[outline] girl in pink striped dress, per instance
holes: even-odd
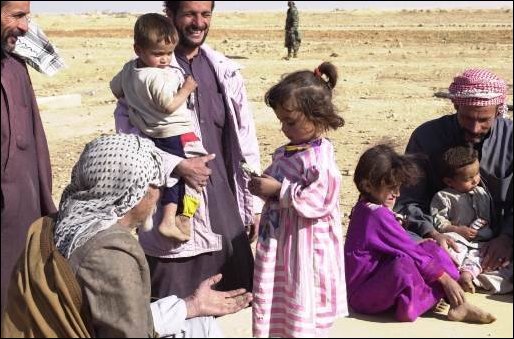
[[[314,337],[327,336],[335,318],[348,315],[344,271],[342,229],[339,210],[340,173],[336,165],[332,143],[321,136],[325,131],[343,126],[344,121],[338,114],[332,102],[332,91],[337,81],[337,70],[331,63],[323,63],[314,71],[300,71],[288,75],[266,93],[265,99],[268,106],[272,107],[281,123],[283,132],[291,143],[276,149],[271,163],[262,176],[253,176],[249,185],[250,191],[264,199],[266,203],[262,213],[255,261],[253,315],[253,336],[258,337]]]

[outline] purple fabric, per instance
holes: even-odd
[[[348,300],[351,307],[358,312],[368,314],[376,314],[392,308],[398,321],[412,321],[433,307],[445,295],[437,279],[445,272],[455,279],[459,277],[458,270],[451,260],[448,254],[433,241],[417,243],[412,240],[395,218],[393,213],[385,207],[368,203],[364,201],[359,201],[353,210],[345,244],[345,260]]]
[[[21,61],[11,56],[7,56],[1,60],[1,200],[1,297],[2,311],[5,304],[8,284],[12,271],[25,246],[27,231],[32,222],[40,217],[56,212],[51,193],[52,181],[48,148],[46,139],[30,79],[25,64]]]

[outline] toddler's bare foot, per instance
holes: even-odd
[[[465,322],[486,324],[494,322],[497,318],[490,313],[486,312],[475,306],[465,302],[465,303],[457,307],[450,309],[448,313],[448,319],[454,321],[458,321]]]
[[[177,226],[175,222],[168,220],[163,220],[160,225],[159,224],[158,230],[162,235],[168,238],[173,239],[180,242],[184,242],[189,240],[190,238],[190,234],[184,234]],[[178,220],[178,217],[179,216],[175,217],[175,221]]]
[[[458,281],[464,291],[472,293],[475,293],[475,287],[473,283],[473,277],[471,273],[467,271],[463,271],[460,276],[459,281]]]
[[[175,219],[175,221],[176,225],[181,232],[190,239],[191,234],[191,227],[192,229],[191,222],[191,218],[187,217],[184,215],[178,215]]]

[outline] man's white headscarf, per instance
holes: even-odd
[[[148,191],[150,185],[162,186],[164,179],[162,167],[162,160],[153,143],[149,140],[135,135],[119,134],[100,137],[87,144],[72,172],[71,183],[64,189],[59,208],[59,213],[55,228],[54,240],[59,251],[68,259],[75,249],[81,246],[99,232],[112,226],[129,211],[140,202],[143,197]]]
[[[21,57],[32,67],[39,72],[51,76],[55,74],[64,67],[66,67],[64,61],[42,30],[38,25],[31,21],[28,26],[28,30],[26,34],[18,38],[13,52]]]

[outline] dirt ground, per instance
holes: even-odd
[[[280,75],[299,69],[313,69],[323,61],[331,61],[339,68],[340,79],[335,92],[335,100],[346,122],[345,126],[329,135],[334,141],[340,168],[345,175],[341,194],[343,211],[347,215],[356,198],[356,191],[352,182],[351,174],[359,156],[366,148],[386,139],[403,148],[412,130],[423,121],[452,112],[452,105],[446,100],[434,98],[433,93],[448,86],[455,74],[468,67],[488,67],[512,83],[512,10],[501,10],[408,10],[391,12],[355,11],[342,11],[301,13],[301,28],[303,39],[298,59],[282,60],[286,50],[283,46],[283,13],[265,12],[215,13],[207,42],[216,49],[235,59],[242,65],[259,137],[263,167],[270,163],[270,155],[274,149],[285,142],[273,113],[263,102],[264,92],[280,79]],[[107,15],[96,13],[84,15],[36,15],[35,19],[43,28],[65,58],[68,68],[51,78],[31,72],[37,96],[48,96],[78,93],[82,96],[82,106],[70,108],[41,107],[50,147],[54,174],[54,197],[57,202],[69,177],[72,166],[85,143],[100,134],[113,132],[113,111],[116,103],[109,89],[109,81],[128,59],[133,58],[132,43],[132,29],[138,14],[119,14]]]
[[[329,134],[335,146],[338,164],[344,176],[340,202],[346,219],[358,196],[351,177],[359,155],[370,146],[383,141],[390,141],[402,151],[412,130],[423,122],[452,112],[452,106],[447,100],[434,98],[434,92],[446,89],[456,74],[469,67],[486,67],[505,78],[510,85],[509,103],[512,103],[513,49],[512,9],[498,10],[407,10],[390,12],[364,11],[300,12],[300,24],[303,40],[298,59],[284,60],[283,33],[285,13],[265,12],[215,13],[207,43],[242,64],[259,138],[263,167],[269,164],[271,152],[286,141],[273,112],[263,102],[264,93],[286,73],[301,69],[312,70],[323,61],[331,61],[339,68],[340,79],[335,91],[335,101],[346,121],[345,127]],[[132,30],[137,14],[110,14],[95,13],[84,15],[35,15],[34,20],[39,23],[67,61],[68,68],[51,78],[30,72],[37,96],[80,94],[83,101],[81,107],[57,108],[50,105],[40,107],[49,145],[54,174],[54,198],[57,202],[70,176],[71,168],[86,143],[100,134],[114,132],[113,112],[116,103],[109,89],[109,81],[133,55],[132,44]],[[510,298],[510,319],[502,329],[490,325],[492,336],[512,336],[512,298]]]

